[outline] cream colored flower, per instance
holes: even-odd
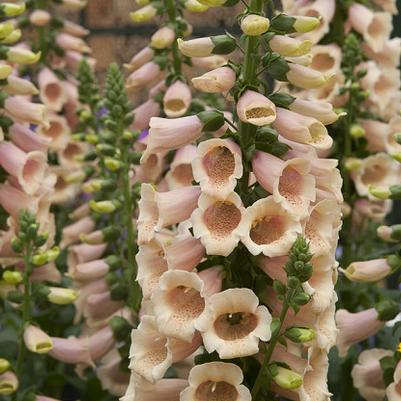
[[[242,236],[246,235],[247,228],[248,224],[247,213],[242,204],[241,198],[233,191],[224,201],[206,194],[202,193],[198,201],[198,208],[192,213],[191,218],[192,225],[195,238],[199,238],[202,244],[206,249],[206,253],[210,255],[217,255],[228,256],[234,249]]]
[[[243,374],[241,370],[238,366],[231,363],[215,362],[212,362],[194,366],[190,371],[188,381],[189,386],[180,393],[180,401],[208,401],[213,400],[236,401],[251,401],[251,394],[247,387],[241,384],[243,380]]]
[[[218,138],[200,142],[198,146],[197,151],[197,157],[192,160],[192,167],[194,178],[200,185],[202,192],[208,195],[224,200],[234,191],[238,178],[242,177],[243,169],[241,151],[238,145],[231,141],[226,139],[216,139]]]
[[[287,254],[297,237],[302,232],[301,224],[292,214],[285,210],[281,204],[276,203],[272,195],[268,197],[258,200],[251,206],[247,208],[249,225],[246,234],[241,237],[241,240],[252,254],[255,255],[262,253],[267,256],[281,256]]]
[[[203,311],[205,306],[205,297],[217,292],[221,289],[221,271],[217,268],[213,268],[201,272],[200,274],[177,270],[167,271],[160,278],[159,283],[159,287],[154,293],[152,297],[154,312],[159,329],[166,336],[180,339],[184,341],[191,342],[195,333],[195,321]]]
[[[221,359],[228,359],[256,354],[259,349],[259,340],[268,341],[271,336],[270,326],[272,319],[268,309],[264,306],[259,306],[259,300],[252,290],[245,288],[234,288],[213,295],[207,299],[205,309],[198,319],[195,323],[195,328],[201,332],[206,350],[210,353],[216,351]]]

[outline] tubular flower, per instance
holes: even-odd
[[[212,362],[194,366],[189,373],[188,382],[189,386],[182,391],[180,395],[180,401],[193,401],[199,398],[199,393],[204,400],[216,397],[218,400],[222,397],[228,401],[251,401],[251,396],[247,387],[241,384],[243,380],[243,374],[240,368],[236,365],[230,363],[216,362]]]
[[[171,118],[175,118],[180,117],[185,114],[192,101],[192,97],[191,92],[189,88],[186,84],[181,81],[177,81],[169,87],[166,92],[163,98],[164,111],[167,116]]]
[[[240,120],[244,122],[259,126],[270,124],[275,121],[276,117],[276,108],[273,102],[261,94],[254,91],[248,90],[243,93],[239,100],[237,104],[237,113]]]
[[[333,141],[324,125],[319,121],[311,117],[304,116],[300,114],[281,108],[277,108],[277,117],[273,124],[274,128],[284,137],[290,140],[304,144],[308,144],[319,150],[327,150],[332,147]]]
[[[310,164],[307,160],[299,158],[290,159],[285,162],[278,158],[270,154],[258,151],[255,155],[252,161],[252,168],[257,180],[265,190],[273,194],[274,200],[279,203],[288,211],[301,218],[306,217],[310,202],[315,200],[315,179],[310,173]],[[271,174],[265,174],[268,168]]]
[[[259,301],[256,295],[250,289],[242,288],[230,289],[213,295],[207,299],[204,312],[200,315],[195,324],[196,329],[200,331],[202,335],[205,347],[209,353],[216,351],[222,359],[228,359],[256,354],[259,349],[259,340],[268,341],[271,336],[270,326],[271,320],[271,316],[268,310],[265,306],[259,306]]]
[[[284,209],[282,205],[278,203],[274,200],[273,196],[268,197],[257,201],[251,206],[247,208],[248,218],[248,227],[245,235],[241,236],[241,240],[253,255],[263,254],[269,257],[286,255],[300,232],[301,234],[302,228],[300,222],[290,213]]]
[[[198,274],[184,271],[167,271],[159,278],[159,289],[153,293],[152,300],[156,320],[161,332],[167,336],[179,339],[187,342],[191,342],[195,333],[195,329],[194,325],[196,320],[204,310],[205,304],[205,297],[217,292],[221,289],[221,277],[220,270],[216,268],[205,270]]]
[[[385,396],[385,384],[382,378],[382,369],[380,365],[380,359],[386,356],[391,356],[391,351],[387,350],[374,348],[367,350],[361,352],[358,359],[358,364],[354,365],[351,375],[352,375],[354,387],[356,387],[365,400],[370,401],[381,401]]]
[[[235,187],[238,179],[242,177],[243,170],[241,154],[239,146],[230,140],[218,139],[210,139],[199,144],[197,150],[197,157],[192,160],[192,170],[195,181],[199,182],[202,192],[208,195],[220,198],[224,200],[231,194]]]
[[[156,192],[154,188],[149,184],[142,184],[141,189],[142,198],[139,204],[138,231],[138,243],[140,244],[148,242],[154,237],[154,233],[162,228],[181,222],[189,218],[192,212],[196,207],[197,202],[201,192],[199,187],[193,186],[180,188],[169,192]]]
[[[194,210],[191,216],[191,221],[195,238],[199,238],[208,255],[217,255],[228,256],[234,249],[238,243],[241,237],[246,235],[248,223],[247,212],[243,206],[240,198],[234,191],[223,201],[218,198],[207,195],[203,193],[200,196],[198,202],[198,208]]]

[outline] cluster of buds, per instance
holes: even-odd
[[[169,93],[172,78],[178,76],[170,73],[163,84],[156,85],[167,118],[149,115],[149,135],[142,140],[146,146],[141,159],[141,166],[156,165],[158,160],[171,160],[170,170],[161,172],[157,185],[142,182],[137,223],[137,279],[143,294],[139,326],[133,330],[130,357],[131,380],[123,401],[162,397],[167,400],[192,400],[200,397],[250,400],[277,394],[293,399],[310,400],[318,393],[327,399],[329,395],[327,384],[328,352],[335,343],[337,330],[334,321],[336,268],[335,251],[341,224],[341,179],[336,160],[323,158],[334,144],[325,126],[336,121],[338,116],[329,102],[298,99],[279,90],[271,93],[265,78],[279,79],[305,89],[323,87],[331,84],[335,74],[324,74],[302,64],[312,51],[311,41],[300,36],[319,28],[319,18],[277,14],[271,21],[265,16],[260,2],[252,0],[239,19],[244,36],[244,61],[240,64],[224,58],[242,46],[229,34],[189,40],[177,39],[179,51],[195,66],[211,65],[212,70],[192,79],[193,87],[206,94],[221,94],[234,103],[235,115],[210,108],[192,111],[181,90],[182,81]],[[130,62],[136,69],[128,79],[128,86],[146,74],[141,68],[157,71],[143,86],[160,77],[164,69],[151,67],[159,59],[153,48],[147,48]],[[223,5],[212,1],[199,1],[207,7]]]

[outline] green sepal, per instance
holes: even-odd
[[[203,123],[203,131],[209,132],[213,132],[217,130],[223,126],[225,122],[224,118],[224,114],[222,112],[214,110],[215,111],[203,111],[197,114],[197,116],[202,123]]]
[[[214,47],[212,51],[212,54],[223,55],[231,53],[236,49],[236,40],[228,35],[219,35],[215,36],[211,36],[210,39],[213,41]]]
[[[122,341],[128,338],[131,330],[132,328],[128,321],[125,319],[119,316],[115,316],[109,321],[109,325],[112,329],[114,338],[118,341]]]
[[[288,109],[291,104],[297,99],[289,94],[277,92],[269,96],[269,98],[276,106],[286,108]]]
[[[276,16],[271,20],[270,25],[270,31],[276,32],[282,34],[293,33],[295,32],[294,25],[296,18],[289,16],[285,14],[281,13]]]
[[[377,320],[385,322],[394,319],[398,314],[400,311],[400,307],[399,303],[389,299],[386,299],[375,304],[374,308],[375,308],[378,314]]]
[[[120,267],[121,267],[122,263],[121,259],[119,256],[115,255],[110,255],[106,257],[106,262],[110,268],[110,269],[114,270]]]
[[[382,358],[381,358],[379,362],[382,370],[383,380],[386,386],[386,387],[391,384],[394,380],[394,373],[396,368],[397,362],[397,360],[392,356],[386,356]]]

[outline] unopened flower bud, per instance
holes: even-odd
[[[25,2],[22,2],[18,3],[1,3],[0,6],[0,14],[1,16],[12,17],[17,16],[25,12],[26,8]]]
[[[348,171],[352,171],[357,170],[362,166],[362,162],[361,159],[357,158],[350,157],[345,160],[345,167],[347,170]]]
[[[11,62],[13,63],[22,64],[33,64],[39,61],[39,60],[41,56],[41,52],[35,53],[27,49],[19,47],[10,47],[6,53],[6,59]]]
[[[259,36],[268,31],[270,26],[270,22],[268,18],[256,14],[252,14],[246,16],[241,22],[241,28],[244,33],[249,36]]]
[[[130,17],[132,21],[137,23],[141,22],[145,22],[149,21],[154,18],[157,14],[157,10],[154,6],[149,4],[145,6],[134,12],[130,12]]]
[[[131,325],[129,324],[127,320],[119,316],[115,316],[110,320],[109,325],[112,329],[114,338],[118,341],[121,341],[125,339],[129,334],[132,329]]]
[[[350,135],[354,138],[361,138],[365,136],[366,132],[364,128],[360,125],[358,124],[354,124],[350,129]]]
[[[269,367],[270,372],[275,383],[282,388],[292,390],[299,388],[303,384],[303,380],[302,376],[296,373],[289,369],[274,364]]]
[[[10,76],[10,75],[13,71],[13,68],[9,65],[5,64],[1,64],[0,67],[0,79],[3,80]]]
[[[106,168],[111,171],[116,171],[120,170],[123,166],[123,163],[120,161],[116,159],[109,157],[108,157],[104,159],[104,163]]]
[[[311,17],[305,16],[289,16],[284,14],[280,14],[273,18],[271,22],[271,26],[273,30],[279,33],[292,33],[296,32],[301,33],[306,33],[312,31],[317,28],[320,24],[320,18]]]
[[[34,353],[43,354],[48,353],[52,349],[53,345],[51,338],[43,331],[39,328],[33,325],[29,325],[29,326],[25,328],[24,333],[24,337],[23,335],[25,345],[27,349]]]
[[[215,36],[201,38],[184,41],[181,39],[177,39],[179,49],[182,53],[188,57],[207,57],[213,54],[228,54],[234,51],[236,47],[236,41],[231,37],[227,35],[219,35]]]
[[[10,395],[14,393],[18,388],[18,381],[17,377],[14,373],[10,371],[6,371],[6,372],[0,375],[0,395]]]
[[[4,373],[5,372],[10,369],[11,365],[9,361],[7,360],[8,359],[0,358],[0,374]]]
[[[398,225],[388,226],[382,226],[378,227],[377,232],[378,236],[383,240],[389,242],[397,242],[401,241],[401,224],[396,224]]]
[[[20,283],[21,281],[22,283],[23,278],[21,273],[17,271],[14,271],[6,270],[3,274],[2,278],[6,283],[15,285]]]
[[[118,209],[121,205],[118,201],[109,201],[111,200],[99,201],[97,202],[93,200],[92,199],[89,203],[89,205],[90,209],[98,213],[103,214],[107,214],[112,213]]]
[[[201,3],[196,0],[186,0],[184,5],[187,11],[201,13],[206,11],[210,8],[208,6]]]
[[[59,305],[65,305],[73,303],[77,298],[78,296],[78,292],[74,290],[68,288],[54,287],[49,287],[49,292],[47,296],[47,298],[51,303]]]
[[[1,40],[1,43],[4,44],[13,44],[20,40],[22,33],[20,29],[15,29],[5,38]]]
[[[36,266],[41,266],[47,263],[48,263],[48,257],[47,252],[43,252],[37,254],[32,257],[32,263]]]
[[[313,340],[316,336],[316,332],[313,330],[308,328],[300,327],[291,327],[285,331],[285,336],[295,343],[305,343]]]

